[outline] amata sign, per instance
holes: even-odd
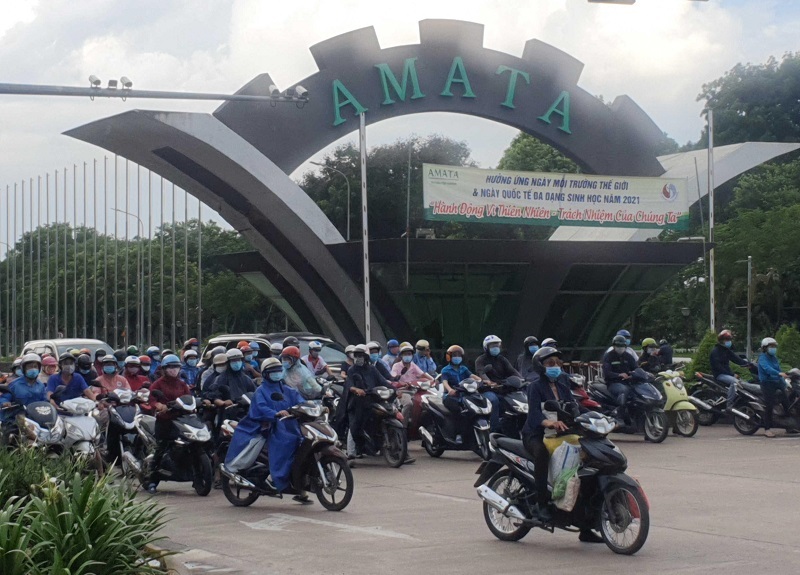
[[[424,164],[423,187],[424,210],[426,219],[434,220],[552,226],[601,226],[642,228],[683,229],[688,225],[689,203],[686,179],[587,175],[578,174],[501,171],[430,164]]]

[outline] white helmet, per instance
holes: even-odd
[[[498,336],[494,335],[489,335],[484,338],[483,343],[483,348],[486,352],[490,344],[501,344],[502,340]]]
[[[356,347],[357,346],[350,344],[352,345],[348,345],[345,349],[345,353],[348,354],[352,354],[354,351]]]
[[[139,358],[136,356],[130,355],[129,357],[128,355],[124,361],[125,366],[126,365],[136,365],[141,366],[141,362]]]
[[[375,341],[371,341],[366,344],[369,350],[377,348],[380,352],[381,348],[381,344]]]
[[[557,345],[557,341],[555,339],[551,338],[547,337],[549,338],[544,339],[541,344],[542,347],[554,347],[554,349]]]
[[[361,353],[367,356],[369,356],[369,350],[366,344],[359,344],[354,347],[353,353]]]
[[[773,338],[769,337],[762,339],[761,345],[761,349],[766,348],[771,345],[773,345],[778,346],[777,341]]]
[[[28,353],[22,357],[21,361],[19,365],[24,366],[29,363],[37,363],[41,368],[42,361],[41,357],[35,353]]]
[[[228,360],[236,360],[244,358],[243,353],[238,348],[232,348],[227,350],[226,354],[225,354]]]
[[[322,350],[322,344],[318,341],[313,341],[309,343],[309,350]]]

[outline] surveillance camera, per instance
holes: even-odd
[[[295,92],[297,97],[300,98],[307,98],[308,96],[308,90],[302,86],[298,84],[295,88]]]
[[[94,88],[100,87],[101,81],[98,77],[94,75],[90,75],[89,78],[90,86]]]
[[[276,85],[273,84],[269,86],[269,90],[271,97],[275,98],[280,97],[281,94],[280,91]]]
[[[121,86],[125,89],[131,89],[132,87],[132,82],[128,77],[124,76],[120,79]]]
[[[118,86],[118,81],[113,79],[108,81],[108,89],[116,89]]]

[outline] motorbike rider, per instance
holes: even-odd
[[[430,356],[431,352],[428,340],[421,339],[417,341],[415,346],[416,352],[413,357],[413,362],[425,372],[433,376],[436,376],[437,366],[434,360]]]
[[[291,345],[283,349],[280,359],[285,371],[284,378],[284,382],[295,389],[305,398],[311,400],[319,398],[322,390],[311,371],[301,360],[300,351],[298,347]]]
[[[162,358],[160,349],[156,346],[151,346],[147,348],[145,353],[150,357],[151,361],[151,365],[150,372],[147,374],[151,381],[155,381],[156,377],[155,375],[161,363],[161,358]]]
[[[155,432],[155,438],[158,442],[150,468],[151,473],[149,479],[147,491],[152,494],[156,493],[156,481],[161,461],[170,447],[170,441],[175,437],[172,422],[178,415],[169,411],[166,405],[182,396],[192,394],[187,384],[179,378],[181,366],[179,358],[173,354],[164,355],[161,365],[163,375],[152,384],[150,388],[156,413]]]
[[[638,361],[639,357],[635,350],[631,347],[632,339],[631,333],[627,330],[621,329],[614,335],[623,337],[625,341],[626,351],[629,354],[633,357],[635,363]],[[608,351],[612,351],[613,345],[606,350]]]
[[[736,394],[736,385],[738,378],[731,369],[730,364],[732,362],[742,367],[746,367],[752,364],[732,351],[732,331],[725,329],[718,334],[717,342],[710,353],[709,359],[713,377],[728,388],[727,399],[727,408],[731,409],[734,405]]]
[[[539,348],[539,340],[534,336],[527,336],[523,343],[523,351],[517,358],[515,367],[523,379],[527,381],[535,373],[533,356]]]
[[[117,373],[117,362],[113,355],[107,355],[102,358],[102,372],[95,380],[94,385],[98,394],[105,395],[119,389],[132,389],[125,377]],[[126,372],[123,369],[123,374]]]
[[[135,392],[144,387],[149,387],[150,383],[149,378],[143,374],[142,365],[140,357],[134,356],[130,356],[126,358],[125,365],[125,369],[122,375],[127,383],[130,390]]]
[[[271,343],[270,348],[270,353],[272,357],[279,358],[281,354],[283,349],[283,345],[279,342],[274,342],[276,343]]]
[[[280,361],[275,358],[266,358],[261,365],[262,381],[254,395],[248,413],[239,423],[232,438],[223,467],[228,473],[237,473],[249,467],[254,462],[261,450],[266,438],[268,445],[270,475],[266,483],[277,492],[282,492],[290,486],[291,469],[296,451],[302,441],[302,437],[299,424],[296,419],[281,419],[289,416],[289,409],[304,402],[303,397],[283,380],[284,370]],[[296,501],[303,503],[311,503],[305,491],[292,498]]]
[[[78,373],[82,376],[89,386],[94,386],[98,374],[93,367],[93,363],[90,354],[81,354],[76,361],[76,368]]]
[[[554,400],[572,404],[576,412],[578,407],[572,397],[569,376],[562,371],[561,353],[557,349],[543,346],[535,355],[537,362],[535,378],[528,385],[528,415],[522,431],[523,444],[534,461],[534,478],[537,494],[538,516],[541,522],[547,523],[553,519],[549,507],[550,495],[548,489],[548,471],[550,455],[544,443],[545,434],[549,436],[568,430],[566,424],[548,416],[543,409],[545,401]],[[580,530],[579,541],[589,543],[602,543],[604,539],[590,529],[584,528]]]
[[[256,341],[250,341],[249,345],[252,351],[252,356],[250,360],[251,365],[255,368],[260,375],[260,368],[259,355],[261,348],[260,344]]]
[[[192,350],[199,354],[199,342],[197,338],[191,338],[184,342],[183,346],[180,351],[181,358],[185,353],[187,351]]]
[[[54,357],[50,356],[41,358],[41,370],[38,376],[38,380],[46,386],[50,376],[56,373],[58,367],[58,363]]]
[[[602,361],[602,369],[604,379],[612,396],[616,398],[619,416],[624,418],[626,414],[625,406],[630,389],[626,382],[631,378],[631,374],[637,367],[635,358],[628,352],[627,341],[623,335],[619,334],[612,339],[612,346],[605,354]]]
[[[368,350],[365,344],[358,344],[353,351],[353,365],[348,371],[342,401],[346,407],[346,412],[349,423],[349,430],[355,443],[355,458],[363,457],[364,443],[363,428],[368,416],[369,400],[366,396],[367,392],[379,386],[388,386],[389,384],[380,374],[376,368],[370,364]]]
[[[114,356],[117,362],[118,368],[118,372],[121,373],[124,369],[124,363],[125,359],[129,354],[123,349],[118,349],[113,352],[113,356]]]
[[[12,363],[12,371],[10,376],[11,380],[19,378],[23,376],[22,365],[21,366],[22,358],[18,356]]]
[[[521,377],[520,373],[513,367],[508,359],[500,353],[502,341],[497,335],[487,335],[483,341],[484,353],[475,360],[475,370],[485,386],[489,388],[480,394],[491,403],[490,425],[493,432],[500,432],[500,404],[498,396],[492,389],[499,386],[509,377],[514,376]]]
[[[397,390],[397,397],[400,404],[405,426],[408,426],[413,405],[412,393],[402,393],[402,390],[407,389],[412,385],[422,380],[433,381],[433,377],[421,370],[412,360],[414,349],[409,343],[404,343],[399,349],[401,360],[393,365],[391,371],[386,374],[382,371],[381,367],[375,366],[385,379],[392,381],[391,385]],[[374,354],[370,354],[371,360]]]
[[[349,344],[345,349],[346,360],[342,367],[342,375],[346,377],[348,371],[354,364],[354,358],[353,353],[356,347],[355,345]]]
[[[758,367],[759,381],[762,391],[765,405],[764,414],[764,422],[765,436],[771,438],[776,436],[772,430],[773,412],[777,395],[785,413],[789,415],[789,400],[785,393],[786,387],[785,379],[788,375],[781,370],[777,354],[778,341],[768,336],[761,341],[761,352],[757,363]],[[797,430],[791,429],[789,433],[797,433]]]
[[[102,370],[101,359],[106,355],[106,351],[103,349],[97,349],[94,354],[94,366],[95,372],[99,375]]]
[[[447,349],[445,358],[449,363],[441,370],[441,379],[443,386],[443,404],[454,414],[460,414],[462,408],[461,399],[457,388],[462,380],[471,379],[478,381],[482,380],[478,375],[474,374],[463,364],[464,354],[464,350],[461,346],[453,345]],[[462,433],[458,429],[455,435],[456,443],[462,442]]]
[[[219,346],[212,349],[208,354],[209,358],[206,366],[200,376],[199,389],[200,393],[204,395],[218,375],[226,370],[227,366],[227,358],[224,347]]]
[[[283,341],[283,349],[292,346],[300,348],[300,342],[298,338],[294,336],[286,336]]]
[[[192,349],[189,349],[183,352],[183,358],[182,367],[180,375],[181,379],[189,385],[190,389],[194,390],[196,385],[199,369],[197,366],[198,360],[198,352]]]
[[[53,375],[49,378],[46,388],[47,397],[57,408],[57,405],[51,397],[58,387],[63,385],[64,389],[60,394],[60,401],[77,398],[83,395],[89,399],[96,400],[96,393],[89,387],[81,375],[75,372],[75,366],[76,362],[75,358],[71,353],[65,352],[59,358],[59,364],[60,372]]]
[[[38,380],[42,365],[42,359],[36,353],[29,353],[22,357],[20,366],[22,371],[22,376],[15,379],[8,384],[8,391],[0,396],[0,404],[4,409],[0,414],[4,423],[11,423],[19,411],[7,409],[14,403],[26,406],[30,403],[38,401],[46,401],[45,394],[45,385]]]
[[[301,358],[303,362],[313,374],[315,376],[326,374],[330,377],[333,377],[333,373],[324,358],[320,355],[323,345],[318,341],[313,341],[309,343],[309,353]]]
[[[243,371],[244,357],[239,349],[233,348],[226,351],[227,368],[217,376],[205,395],[218,408],[228,407],[239,401],[243,394],[256,391],[255,382]]]
[[[239,348],[242,352],[244,356],[244,370],[252,379],[259,379],[261,376],[259,369],[258,363],[255,358],[257,354],[250,344],[246,343],[245,345]]]
[[[659,355],[661,359],[662,363],[666,368],[674,363],[673,360],[673,349],[666,338],[659,341]]]
[[[639,357],[637,365],[649,373],[656,375],[664,369],[659,353],[659,349],[654,338],[645,338],[642,342],[642,355]]]
[[[395,339],[390,339],[387,343],[387,353],[381,358],[384,362],[390,369],[399,358],[400,350],[400,343]]]

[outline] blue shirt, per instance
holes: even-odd
[[[45,385],[37,380],[30,386],[25,378],[19,378],[8,384],[9,392],[0,395],[0,404],[8,402],[15,402],[25,406],[33,402],[40,401],[46,401],[45,392]],[[13,414],[10,410],[6,410],[2,413],[7,420],[13,418]]]
[[[772,356],[767,353],[762,353],[757,360],[759,380],[762,382],[784,383],[780,375],[782,371],[777,356]]]
[[[424,372],[428,373],[432,375],[436,372],[437,366],[433,359],[428,357],[422,356],[418,353],[415,353],[412,358],[413,363],[414,363]]]
[[[182,369],[180,373],[180,379],[184,380],[190,388],[194,388],[196,384],[199,371],[199,368],[195,366],[194,367],[187,365],[182,366]]]
[[[83,392],[89,387],[83,377],[79,373],[74,373],[70,382],[64,391],[61,395],[61,399],[64,400],[74,399],[83,396]],[[54,393],[57,387],[64,384],[60,372],[50,377],[45,392]]]
[[[472,376],[472,372],[463,364],[457,367],[451,364],[448,364],[441,370],[442,380],[447,382],[451,387],[454,387],[464,380]]]

